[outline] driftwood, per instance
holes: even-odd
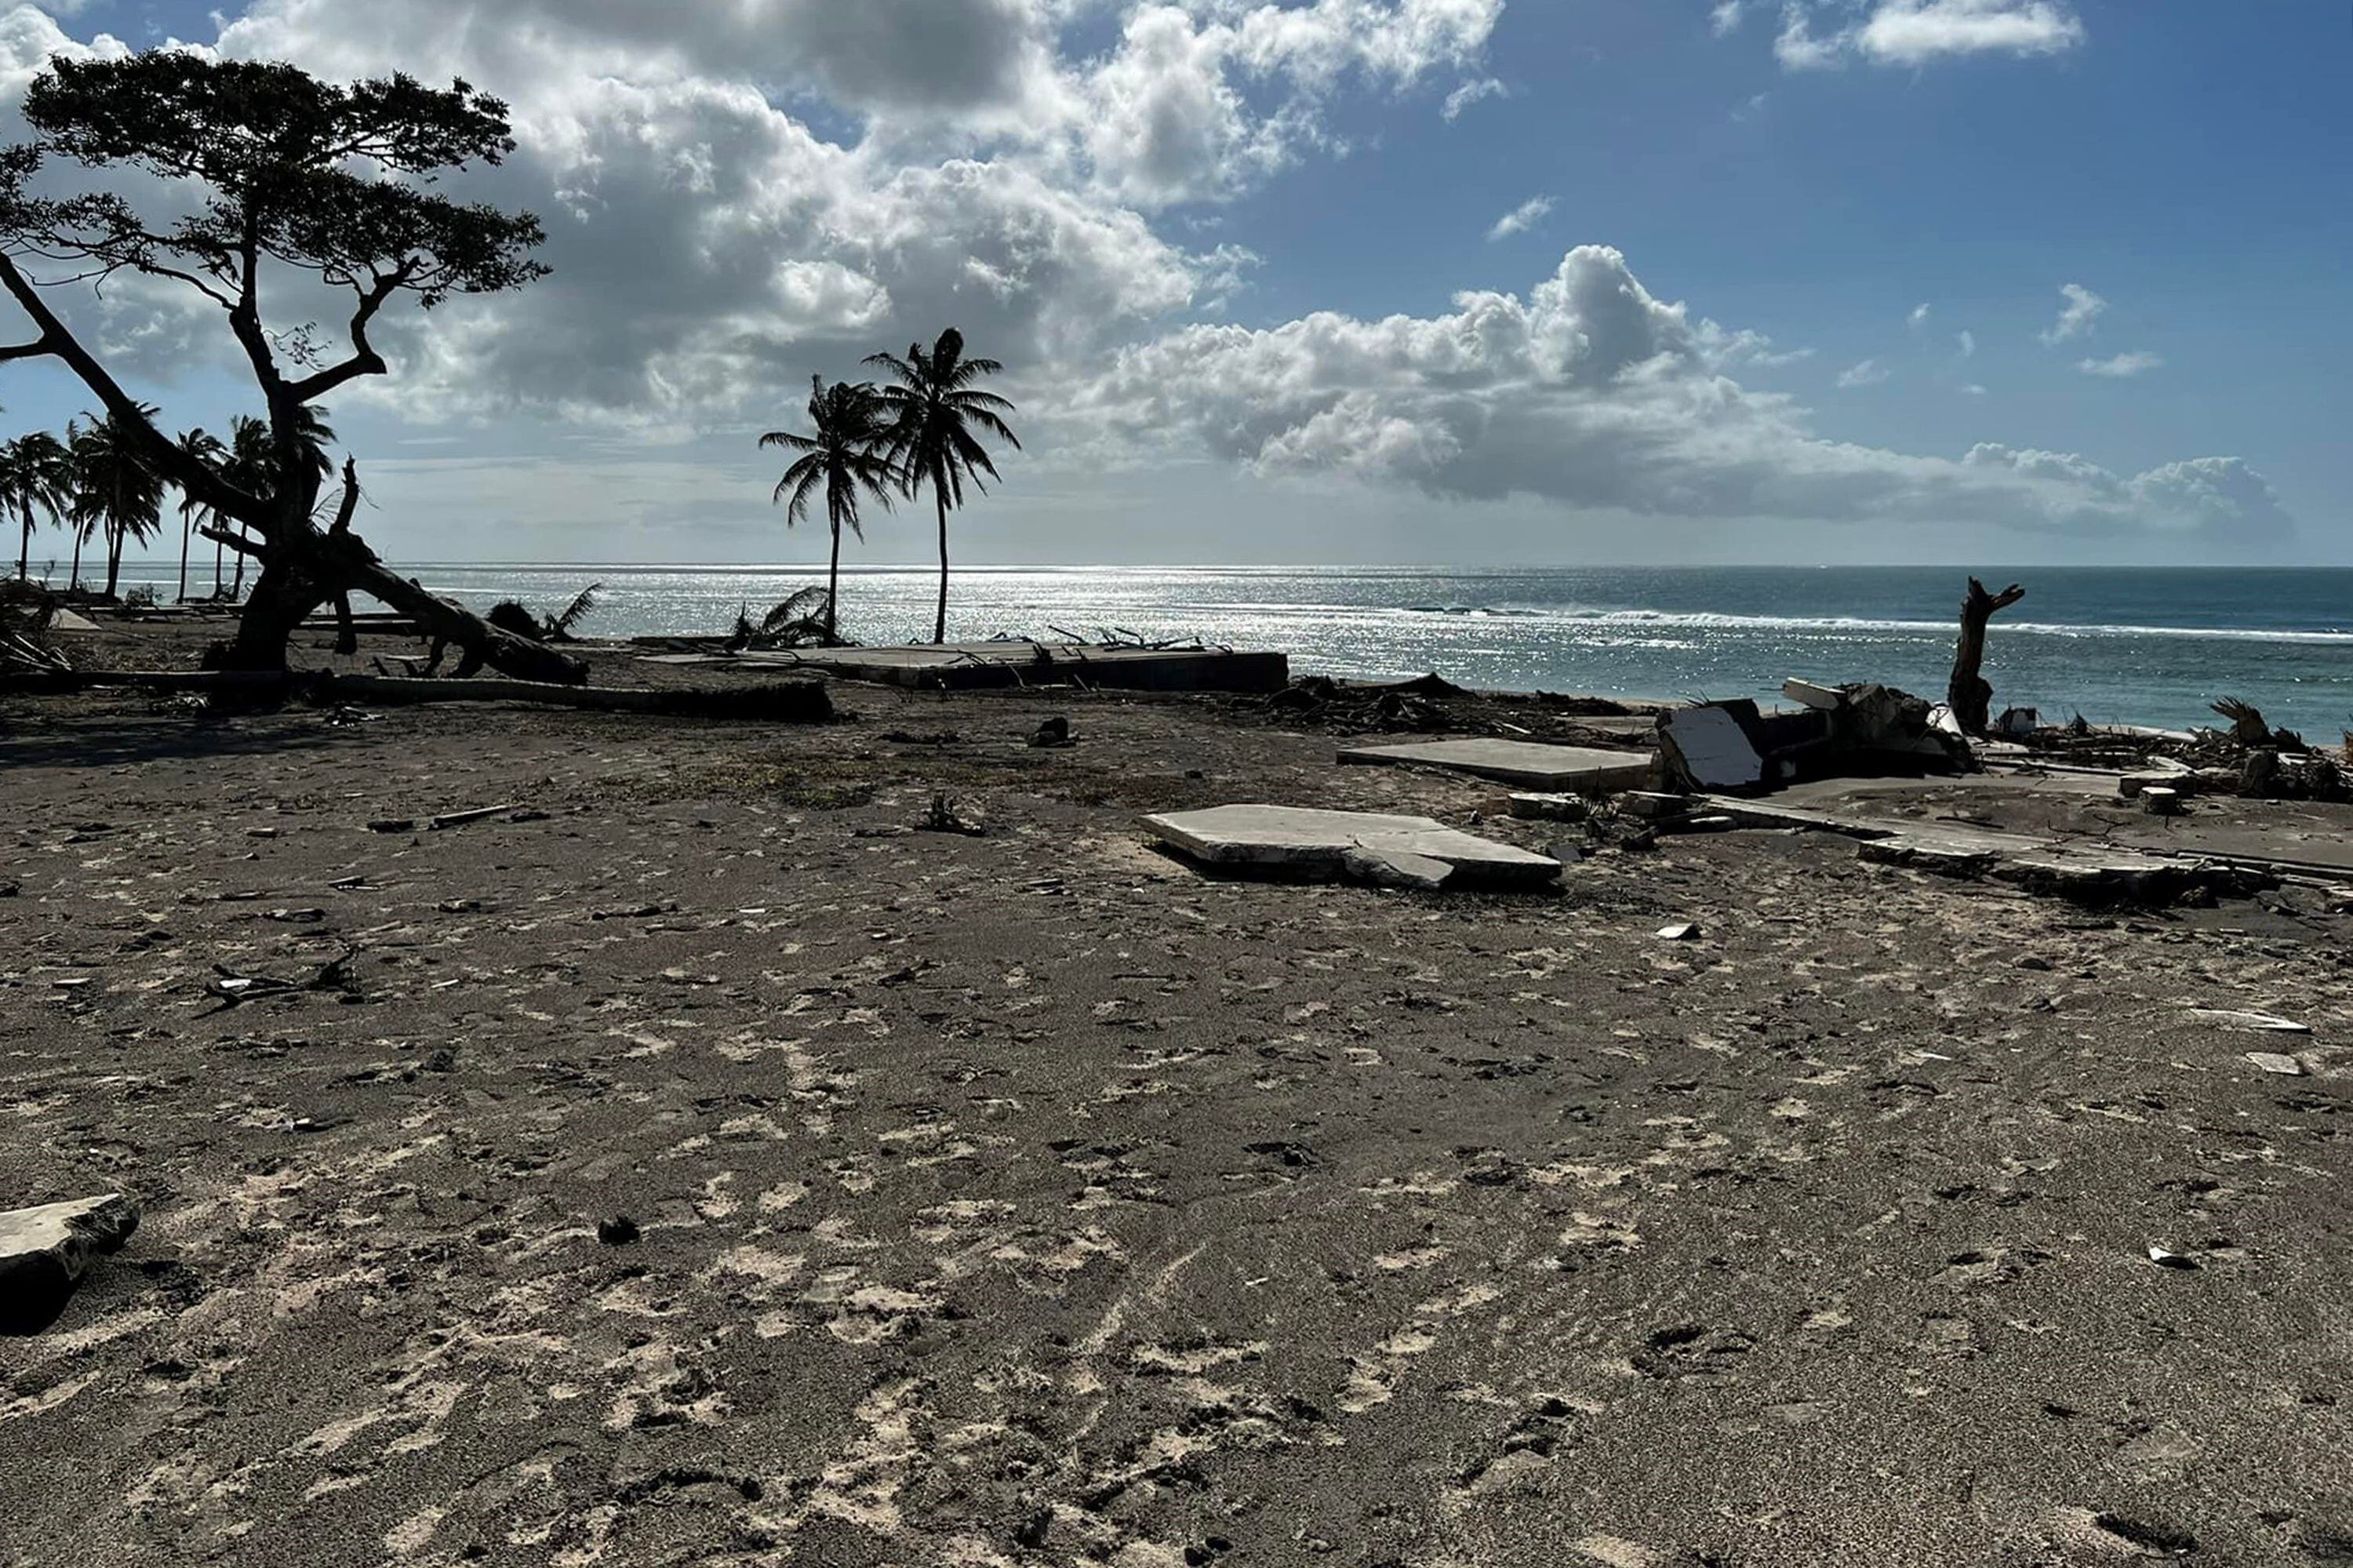
[[[829,696],[821,681],[782,682],[723,690],[596,687],[497,679],[413,679],[374,675],[259,672],[150,672],[33,671],[0,673],[0,693],[54,694],[111,687],[166,693],[187,693],[259,702],[300,698],[316,702],[360,702],[388,705],[452,702],[508,702],[671,716],[793,723],[821,722],[833,716]]]
[[[1963,734],[1983,737],[1989,725],[1992,688],[1980,673],[1990,617],[2023,599],[2026,590],[2015,583],[1998,594],[1989,593],[1979,580],[1971,576],[1961,609],[1961,629],[1947,694],[1947,703]]]

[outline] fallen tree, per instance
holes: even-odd
[[[467,662],[546,683],[583,683],[586,664],[501,630],[391,570],[350,527],[357,468],[345,462],[343,503],[331,526],[318,520],[322,473],[302,439],[314,402],[354,380],[388,372],[368,333],[384,307],[405,295],[427,310],[456,295],[505,291],[544,275],[530,253],[544,237],[535,217],[444,196],[431,184],[439,172],[499,163],[512,146],[503,103],[459,81],[441,90],[400,76],[343,86],[321,82],[292,65],[212,59],[185,50],[153,50],[116,59],[54,59],[28,89],[21,113],[38,139],[0,151],[0,282],[30,319],[37,335],[0,349],[0,361],[53,357],[86,385],[123,429],[150,467],[217,519],[206,535],[258,560],[260,573],[221,662],[232,670],[283,670],[291,632],[322,605],[334,603],[347,628],[351,594],[373,596],[466,651]],[[221,310],[267,407],[270,454],[267,484],[237,483],[228,469],[169,440],[51,307],[27,265],[61,263],[74,279],[100,282],[123,270],[184,289]],[[307,325],[273,332],[261,308],[265,281],[348,293],[347,353],[329,362]],[[52,157],[92,171],[92,189],[64,196],[35,194],[32,182]],[[167,193],[194,203],[174,215],[150,211]],[[156,193],[154,202],[134,202],[123,190]]]

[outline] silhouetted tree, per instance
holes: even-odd
[[[828,646],[838,641],[836,616],[839,554],[844,525],[862,539],[860,498],[861,490],[890,508],[890,487],[902,476],[881,448],[886,433],[881,419],[882,401],[871,383],[826,385],[821,376],[813,376],[807,412],[813,428],[810,435],[774,429],[758,438],[761,447],[776,447],[803,454],[787,468],[776,487],[772,502],[787,502],[788,528],[805,518],[811,497],[823,490],[830,535],[830,556],[824,609],[824,641]]]
[[[35,508],[46,512],[54,525],[69,506],[71,460],[65,444],[54,435],[42,430],[16,438],[0,448],[0,515],[14,512],[20,523],[20,552],[16,572],[19,582],[28,579],[29,546],[35,525]]]
[[[460,81],[438,90],[400,75],[344,86],[319,81],[292,65],[216,58],[161,48],[118,58],[54,59],[26,90],[20,113],[37,139],[0,152],[0,281],[37,330],[31,341],[0,347],[0,361],[52,355],[85,383],[136,440],[157,471],[251,536],[225,542],[258,558],[261,569],[227,658],[237,667],[282,668],[292,629],[335,594],[364,590],[512,674],[575,683],[586,677],[580,662],[486,626],[479,617],[395,574],[351,531],[319,525],[321,473],[303,445],[303,410],[343,386],[388,370],[368,334],[381,310],[404,294],[428,309],[454,296],[501,291],[530,283],[546,270],[529,255],[544,236],[534,217],[451,199],[432,183],[440,170],[498,163],[513,148],[504,104]],[[84,277],[128,270],[183,287],[219,308],[264,397],[269,438],[266,492],[178,450],[56,313],[26,268],[49,260]],[[307,329],[274,334],[264,322],[263,280],[290,274],[350,295],[346,353],[331,360]],[[49,157],[78,164],[104,176],[78,196],[36,196],[30,182]],[[118,191],[121,169],[158,177],[157,188],[190,203],[175,215],[148,215]]]
[[[973,388],[973,382],[1003,369],[997,360],[965,357],[962,334],[951,327],[941,334],[930,353],[912,344],[904,359],[883,353],[870,356],[865,363],[887,368],[897,382],[880,390],[890,428],[884,444],[911,498],[928,482],[935,500],[941,573],[934,642],[944,642],[949,573],[947,514],[952,506],[962,506],[965,484],[985,494],[981,475],[997,480],[998,473],[975,429],[1001,439],[1018,450],[1020,444],[1001,416],[1016,411],[1006,398]]]
[[[134,539],[143,542],[160,529],[164,481],[147,462],[145,444],[138,440],[128,419],[114,415],[89,413],[87,425],[74,427],[69,445],[72,472],[71,516],[79,540],[102,536],[107,551],[107,576],[104,596],[111,600],[116,596],[121,556],[126,544]],[[151,405],[136,404],[136,418],[150,421],[156,411]]]
[[[213,514],[199,497],[183,491],[179,510],[183,524],[183,535],[176,600],[184,603],[187,598],[187,575],[190,542],[198,519],[214,520]],[[182,453],[193,462],[215,469],[225,464],[229,451],[219,440],[199,428],[183,433],[177,442]],[[218,587],[218,557],[216,553],[216,593]]]

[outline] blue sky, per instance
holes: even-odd
[[[796,417],[808,380],[954,321],[1007,364],[1029,450],[963,530],[975,560],[2191,560],[2237,557],[2353,562],[2352,466],[2338,435],[2353,320],[2342,286],[2353,244],[2353,22],[2316,0],[1809,0],[1725,5],[1707,0],[882,0],[851,14],[823,0],[764,0],[688,17],[620,0],[262,0],[246,13],[94,0],[67,15],[16,8],[0,26],[0,119],[47,51],[177,40],[297,59],[325,74],[460,72],[515,102],[521,154],[471,189],[549,216],[556,277],[527,297],[458,306],[395,337],[399,375],[335,412],[377,499],[379,547],[407,558],[769,560],[814,555],[819,541],[781,534],[753,434]],[[121,299],[75,319],[116,344],[177,425],[223,422],[242,390],[217,355],[217,325],[160,301]],[[0,397],[16,424],[58,423],[89,400],[48,368],[9,366]],[[921,560],[922,528],[883,524],[864,559]]]

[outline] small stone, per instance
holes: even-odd
[[[1072,744],[1069,719],[1061,715],[1052,715],[1040,722],[1029,743],[1035,747],[1063,747]]]
[[[1695,922],[1678,922],[1660,928],[1655,934],[1659,939],[1668,941],[1684,941],[1696,939],[1701,934],[1701,927]]]
[[[628,1245],[638,1240],[641,1233],[636,1222],[625,1213],[599,1221],[596,1228],[598,1240],[605,1245],[614,1246]]]
[[[2283,1054],[2265,1052],[2249,1052],[2244,1054],[2247,1060],[2266,1073],[2286,1075],[2303,1075],[2305,1069],[2295,1057]]]
[[[2195,1258],[2176,1253],[2158,1245],[2152,1245],[2146,1249],[2149,1259],[2156,1266],[2184,1272],[2199,1270],[2201,1266]]]

